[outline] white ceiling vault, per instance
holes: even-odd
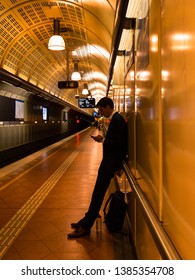
[[[28,1],[24,0],[1,0],[0,5],[0,67],[12,74],[57,97],[73,105],[77,105],[77,101],[75,97],[77,93],[81,94],[84,83],[87,83],[92,96],[98,99],[106,95],[106,89],[114,28],[115,15],[117,0],[79,0],[59,1],[55,0],[47,1],[32,0]],[[68,31],[60,34],[64,39],[66,47],[64,51],[52,51],[48,49],[48,43],[49,39],[53,34],[53,21],[55,18],[59,19],[61,28],[68,28]],[[79,89],[58,89],[58,81],[69,80],[74,68],[74,61],[78,61],[78,68],[83,78],[79,83]]]

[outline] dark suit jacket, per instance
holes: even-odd
[[[115,112],[110,122],[106,136],[103,145],[103,158],[109,158],[113,160],[124,160],[126,159],[127,151],[127,124],[123,117],[117,112]]]

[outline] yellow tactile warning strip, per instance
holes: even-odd
[[[74,160],[78,154],[79,152],[74,151],[63,163],[48,179],[31,197],[23,206],[10,220],[0,231],[0,260],[6,252],[14,241],[37,210],[49,193],[53,188],[64,173]]]

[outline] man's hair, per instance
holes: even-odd
[[[97,104],[96,107],[101,107],[106,108],[107,106],[107,105],[112,109],[114,109],[114,105],[113,100],[107,97],[104,97],[100,99]]]

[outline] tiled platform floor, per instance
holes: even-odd
[[[11,165],[0,170],[0,232],[1,246],[0,253],[1,259],[8,260],[92,260],[115,259],[112,234],[109,233],[103,223],[101,232],[96,230],[96,225],[93,226],[90,236],[69,240],[66,235],[72,231],[70,223],[76,221],[82,217],[87,209],[94,185],[99,164],[102,157],[102,148],[101,144],[95,142],[88,136],[92,133],[96,133],[95,128],[91,128],[70,138],[72,140],[64,140]],[[23,212],[17,212],[22,208]]]

